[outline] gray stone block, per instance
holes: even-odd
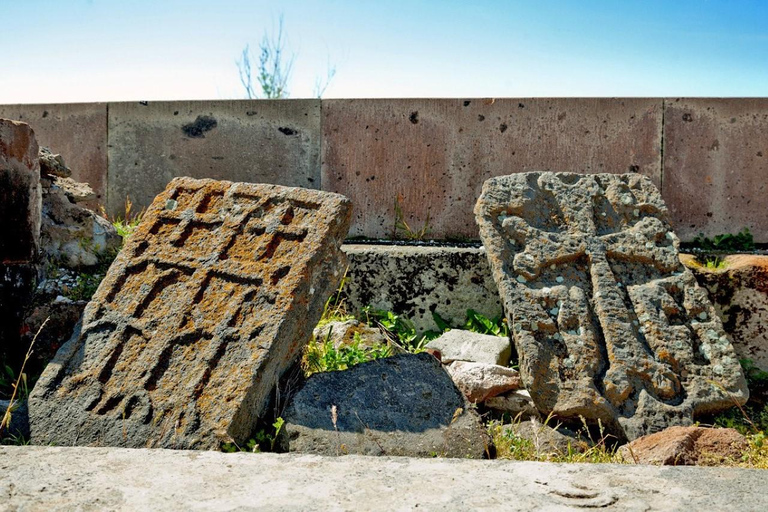
[[[426,344],[428,348],[432,348],[440,351],[442,362],[446,364],[457,360],[484,363],[494,365],[507,366],[510,360],[511,352],[511,343],[510,338],[483,334],[459,329],[452,329]]]
[[[562,464],[531,462],[355,456],[339,457],[293,454],[235,454],[135,449],[0,446],[0,488],[4,506],[10,510],[88,510],[92,509],[173,511],[206,509],[291,511],[298,510],[360,510],[389,512],[395,510],[457,511],[478,510],[575,510],[594,509],[610,511],[684,510],[768,510],[764,471],[739,468],[667,467],[609,464]]]
[[[425,247],[413,246],[387,246],[346,244],[342,247],[349,260],[346,290],[350,312],[356,312],[366,306],[391,311],[404,315],[412,321],[419,332],[438,329],[431,313],[436,312],[451,325],[464,325],[467,310],[472,309],[490,318],[501,316],[501,305],[497,289],[491,275],[484,249],[480,248]]]

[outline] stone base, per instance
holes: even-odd
[[[403,314],[412,320],[418,332],[438,329],[431,313],[436,312],[451,325],[464,325],[467,309],[472,309],[488,317],[501,316],[501,304],[496,286],[492,278],[484,248],[472,248],[347,244],[341,248],[347,255],[349,263],[346,288],[349,313],[355,313],[366,306]]]
[[[723,321],[724,327],[731,339],[739,358],[752,360],[755,367],[768,372],[768,256],[744,255],[732,255],[724,257],[722,267],[713,269],[702,265],[692,256],[684,254],[681,258],[686,266],[692,270],[699,284],[707,289],[718,314]]]
[[[562,464],[526,462],[389,457],[293,455],[175,451],[169,450],[0,446],[0,494],[4,510],[94,509],[127,510],[189,510],[193,509],[240,510],[462,510],[485,509],[522,510],[572,510],[591,507],[607,510],[768,510],[768,495],[764,491],[764,471],[732,468],[669,467],[593,464]]]

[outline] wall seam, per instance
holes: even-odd
[[[110,146],[109,119],[109,112],[110,102],[107,102],[105,108],[106,116],[105,121],[106,125],[105,130],[106,135],[105,139],[106,146],[105,150],[106,154],[105,161],[106,159],[106,166],[104,178],[105,187],[104,198],[104,207],[107,212],[110,212],[109,197],[109,188],[110,160],[109,150]]]
[[[323,170],[324,148],[324,107],[325,101],[321,97],[320,102],[320,110],[319,133],[319,149],[318,164],[319,168],[318,170],[319,184],[318,186],[319,190],[323,191],[325,190],[323,180]]]
[[[666,107],[665,109],[666,102],[665,98],[661,98],[661,116],[660,139],[660,192],[663,198],[664,186],[664,163],[665,129],[665,115]]]

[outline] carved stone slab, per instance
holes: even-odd
[[[246,442],[279,376],[299,354],[321,314],[323,304],[341,277],[344,266],[340,245],[350,224],[351,203],[341,195],[297,188],[177,178],[154,200],[137,231],[131,236],[84,312],[81,331],[65,344],[39,380],[29,400],[32,440],[39,444],[218,449],[221,442]]]
[[[518,173],[487,180],[474,210],[518,352],[522,377],[539,410],[568,420],[582,416],[592,423],[598,422],[630,439],[674,425],[690,425],[695,414],[721,410],[746,401],[749,392],[739,362],[708,297],[678,258],[679,241],[667,224],[667,210],[657,189],[648,178],[638,175],[547,173]]]

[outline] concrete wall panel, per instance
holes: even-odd
[[[768,189],[768,99],[735,98],[731,99],[703,98],[699,99],[673,99],[665,101],[664,132],[664,161],[663,196],[670,209],[672,223],[682,240],[689,241],[701,232],[710,237],[717,234],[739,231],[745,227],[749,228],[758,242],[768,242],[768,209],[764,206]]]
[[[39,145],[48,147],[55,153],[60,153],[73,173],[72,178],[78,181],[89,183],[97,195],[96,200],[90,206],[106,203],[107,149],[107,103],[84,103],[75,104],[0,105],[0,117],[26,122],[33,128]]]
[[[453,237],[478,238],[478,233],[472,211],[484,180],[494,176],[533,170],[624,173],[639,172],[651,177],[657,185],[661,185],[661,155],[662,100],[658,99],[511,99],[423,99],[323,100],[323,142],[322,189],[346,194],[356,204],[350,236],[387,237],[392,235],[395,219],[394,202],[399,197],[405,220],[414,230],[422,226],[429,215],[432,238]]]
[[[120,103],[109,104],[109,157],[108,210],[113,214],[122,213],[126,196],[138,207],[146,207],[173,177],[182,176],[320,188],[320,100],[235,100],[231,101],[195,101]]]

